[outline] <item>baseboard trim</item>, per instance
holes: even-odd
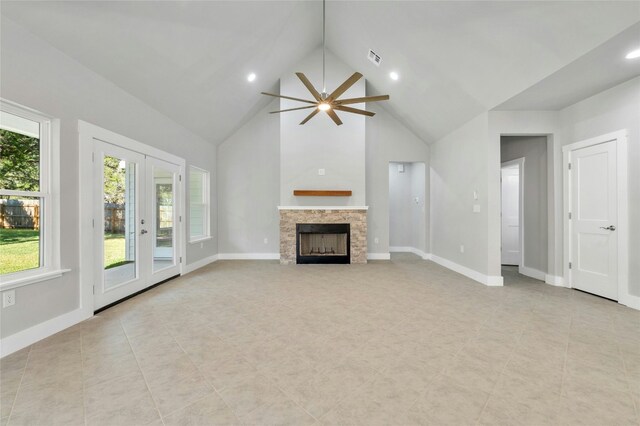
[[[74,325],[91,317],[93,313],[89,313],[80,308],[73,311],[69,312],[6,337],[0,340],[0,357],[4,357]]]
[[[391,246],[389,247],[389,251],[390,253],[397,252],[413,252],[414,248],[413,247],[405,246]]]
[[[218,260],[219,255],[216,254],[194,262],[189,264],[185,265],[183,270],[182,275],[185,275],[205,266]]]
[[[634,295],[626,294],[617,302],[623,305],[636,310],[640,310],[640,297]]]
[[[541,281],[545,281],[546,279],[546,273],[543,272],[534,268],[532,268],[524,266],[519,266],[518,271],[521,274]]]
[[[280,253],[219,253],[218,256],[218,260],[280,260]]]
[[[451,270],[483,284],[487,286],[503,286],[503,276],[488,276],[472,269],[436,255],[432,254],[430,256],[432,261]]]
[[[404,246],[391,246],[389,247],[389,251],[390,253],[397,252],[409,252],[415,254],[425,260],[430,260],[432,255],[414,247]]]
[[[557,276],[546,274],[544,280],[546,284],[559,287],[566,287],[564,284],[564,280],[562,276]]]
[[[367,255],[367,259],[370,260],[390,260],[390,253],[368,253]]]

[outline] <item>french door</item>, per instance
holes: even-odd
[[[118,146],[95,139],[93,156],[94,166],[93,198],[94,236],[94,310],[101,308],[173,276],[180,274],[181,220],[180,210],[180,166]]]

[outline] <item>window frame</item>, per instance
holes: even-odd
[[[188,174],[188,187],[189,201],[188,205],[189,209],[189,243],[196,243],[211,239],[210,224],[210,214],[211,210],[210,197],[210,172],[194,165],[189,165]],[[202,174],[202,195],[203,215],[203,231],[202,235],[193,236],[191,232],[191,209],[192,205],[191,194],[191,188],[192,170]]]
[[[60,266],[60,185],[59,181],[60,137],[60,124],[58,120],[40,112],[4,99],[0,99],[0,108],[3,112],[21,117],[39,123],[40,127],[40,184],[39,191],[26,191],[4,190],[0,188],[0,194],[10,196],[37,197],[41,199],[40,233],[40,267],[6,274],[0,274],[0,291],[22,286],[58,277],[70,270],[62,270]]]

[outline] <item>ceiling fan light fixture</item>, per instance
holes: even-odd
[[[271,111],[270,114],[276,114],[284,112],[312,109],[308,116],[299,125],[303,125],[316,115],[321,111],[326,112],[333,122],[339,126],[343,124],[336,111],[344,112],[372,117],[376,114],[373,112],[348,106],[349,105],[388,100],[390,95],[368,96],[344,99],[339,97],[343,94],[357,82],[363,76],[359,72],[355,72],[331,93],[327,94],[325,83],[326,68],[325,53],[325,31],[326,27],[325,12],[325,8],[326,0],[323,0],[323,21],[322,60],[322,91],[318,91],[309,80],[302,72],[295,72],[296,75],[312,96],[314,100],[311,100],[271,93],[261,92],[264,95],[301,102],[306,104],[305,106]]]

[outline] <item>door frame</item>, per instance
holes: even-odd
[[[93,211],[94,196],[93,185],[93,163],[94,139],[105,142],[177,165],[180,169],[180,177],[184,176],[186,167],[185,159],[166,152],[154,147],[84,121],[78,119],[79,153],[79,189],[80,201],[79,206],[80,272],[80,307],[86,318],[93,316],[94,312],[94,296],[93,292],[95,259],[94,260]],[[177,255],[180,261],[186,254],[186,220],[181,220],[179,225],[181,236],[175,247],[180,251]],[[178,183],[181,195],[178,204],[178,215],[184,218],[186,210],[186,179],[180,178]],[[185,271],[185,262],[179,261],[179,269],[181,276]]]
[[[563,241],[563,252],[564,258],[563,275],[565,287],[572,288],[572,272],[569,264],[572,260],[572,246],[571,242],[572,222],[568,217],[571,210],[571,173],[570,164],[572,160],[572,151],[612,141],[616,143],[617,152],[616,156],[617,180],[617,230],[620,231],[618,235],[618,260],[617,264],[618,272],[618,303],[629,306],[633,305],[628,287],[629,283],[628,270],[628,241],[629,237],[628,216],[628,134],[628,130],[624,129],[563,146],[563,225],[564,230]]]
[[[527,271],[524,262],[524,205],[523,201],[524,181],[525,178],[524,173],[525,157],[521,157],[516,159],[501,163],[500,171],[502,172],[502,168],[511,166],[518,165],[519,171],[519,213],[518,217],[519,223],[519,235],[520,257],[518,268],[520,274],[529,276],[529,274],[523,274],[523,270]],[[500,177],[500,247],[501,263],[502,261],[502,174]]]

